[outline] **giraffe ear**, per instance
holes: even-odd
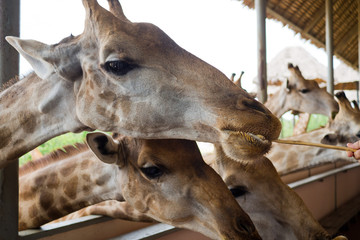
[[[46,56],[50,49],[50,46],[40,42],[33,40],[23,40],[17,37],[7,36],[6,39],[8,42],[10,44],[29,62],[38,76],[43,79],[48,78],[55,70],[53,66],[48,61],[44,60],[47,56]]]
[[[93,132],[95,133],[91,133],[87,134],[86,139],[88,146],[97,157],[97,158],[106,163],[119,165],[119,167],[123,167],[124,165],[123,153],[119,152],[120,147],[119,147],[121,143],[117,142],[119,141],[114,141],[112,137],[109,135],[104,133],[98,132]]]
[[[66,80],[72,81],[82,76],[82,71],[81,66],[76,53],[79,48],[74,40],[74,44],[66,44],[62,47],[61,43],[54,45],[49,45],[33,40],[24,40],[16,37],[12,37],[8,36],[6,39],[31,65],[38,76],[43,79],[48,79],[50,75],[56,73]],[[65,39],[70,39],[74,38],[72,35]]]

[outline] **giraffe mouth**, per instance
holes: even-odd
[[[245,145],[251,145],[255,147],[259,147],[261,148],[265,146],[271,145],[271,141],[266,139],[266,137],[260,134],[255,134],[248,132],[243,132],[239,131],[237,132],[233,132],[229,134],[231,135],[238,138],[239,139],[233,139],[233,141],[237,142],[241,142]]]
[[[227,155],[235,160],[246,160],[259,157],[263,155],[269,151],[271,146],[271,140],[267,139],[264,135],[247,132],[227,130],[222,130],[222,143],[223,149]]]
[[[240,131],[226,130],[221,131],[226,135],[229,137],[234,137],[238,138],[238,141],[244,141],[248,143],[249,144],[257,145],[266,144],[271,144],[271,141],[267,139],[264,135],[247,132]],[[236,139],[232,139],[232,141],[236,141]]]

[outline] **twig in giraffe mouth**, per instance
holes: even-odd
[[[349,151],[354,152],[357,150],[347,147],[337,146],[325,144],[316,143],[300,141],[295,140],[290,140],[278,139],[272,141],[283,144],[299,145],[303,145],[313,147],[318,147],[332,149],[344,151]]]
[[[227,130],[223,130],[230,136],[234,136],[238,137],[243,140],[252,145],[270,145],[271,143],[271,141],[267,140],[263,135],[250,133],[248,132],[237,131]],[[233,140],[235,140],[234,138]]]

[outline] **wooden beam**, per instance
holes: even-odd
[[[266,21],[265,23],[266,17],[266,0],[255,0],[255,7],[257,18],[257,38],[258,44],[257,42],[258,60],[258,89],[257,96],[260,102],[265,103],[267,100],[267,80],[266,57]]]
[[[328,72],[327,77],[327,90],[330,94],[334,95],[334,84],[333,63],[333,9],[332,0],[326,0],[325,2],[326,22],[326,37],[325,35],[326,41],[325,39],[326,44],[327,60],[328,64],[327,68]]]
[[[11,240],[18,239],[18,161],[15,161],[5,168],[0,170],[0,240]],[[19,0],[0,0],[0,84],[4,83],[18,74],[19,70],[19,60],[17,52],[8,44],[6,43],[4,38],[8,35],[19,36]]]

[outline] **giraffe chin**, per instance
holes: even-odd
[[[270,150],[271,146],[271,141],[267,139],[262,135],[245,132],[237,131],[232,131],[226,130],[221,132],[221,136],[223,140],[221,144],[226,155],[234,160],[241,161],[245,161],[255,159],[265,154]]]

